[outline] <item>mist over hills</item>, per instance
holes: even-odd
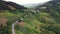
[[[42,5],[39,3],[33,3],[29,4],[24,4],[23,6],[27,7],[28,8],[34,8],[38,6],[38,5]]]
[[[26,4],[22,4],[22,6],[29,8],[34,8],[40,5],[42,5],[48,2],[44,2],[42,3],[34,3]]]

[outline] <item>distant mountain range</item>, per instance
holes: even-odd
[[[22,6],[29,8],[34,8],[40,5],[43,5],[45,3],[33,3],[29,4],[25,4]]]
[[[39,3],[34,3],[30,4],[25,4],[22,6],[29,8],[35,8],[37,6],[42,4]]]

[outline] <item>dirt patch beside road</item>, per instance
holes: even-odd
[[[0,25],[7,26],[6,23],[7,23],[7,19],[5,18],[0,18]]]
[[[24,27],[25,24],[24,21],[22,21],[18,23],[21,27]]]

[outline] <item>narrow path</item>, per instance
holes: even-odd
[[[12,34],[15,34],[15,30],[14,27],[17,22],[18,24],[18,21],[16,21],[16,22],[12,24]]]
[[[14,22],[12,25],[12,34],[15,34],[14,26],[15,24]]]

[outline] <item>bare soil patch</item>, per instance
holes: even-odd
[[[6,23],[7,23],[7,19],[5,18],[0,18],[0,25],[7,26]]]

